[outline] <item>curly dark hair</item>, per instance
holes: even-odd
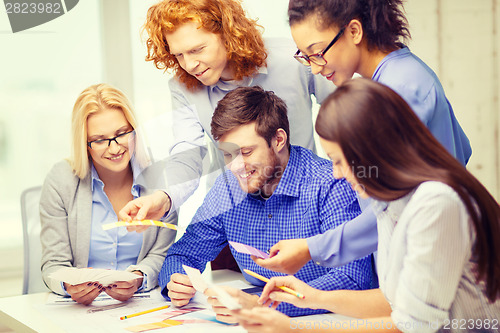
[[[404,42],[411,38],[408,26],[408,22],[404,14],[403,4],[403,0],[290,0],[288,10],[289,22],[290,26],[301,22],[312,15],[316,15],[318,19],[318,28],[323,29],[328,28],[333,26],[339,28],[346,26],[352,19],[356,19],[360,21],[362,25],[365,39],[369,50],[376,48],[384,52],[389,52],[402,47]]]

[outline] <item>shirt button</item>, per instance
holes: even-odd
[[[268,214],[268,218],[271,219],[272,218],[272,214]]]

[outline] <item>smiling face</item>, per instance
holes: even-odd
[[[325,152],[332,161],[333,167],[333,174],[336,179],[340,179],[344,178],[350,183],[352,188],[359,193],[360,198],[369,198],[365,191],[363,185],[359,184],[353,172],[353,168],[349,164],[346,159],[340,146],[338,143],[326,140],[320,137],[320,142]]]
[[[197,78],[203,85],[208,86],[213,85],[219,81],[219,79],[226,80],[231,80],[232,76],[227,64],[227,52],[221,37],[217,34],[211,33],[200,27],[200,24],[196,22],[187,22],[173,32],[165,34],[165,38],[167,41],[171,54],[175,56],[180,66],[191,75]]]
[[[361,56],[361,50],[358,46],[361,42],[361,37],[358,30],[357,21],[353,20],[349,24],[342,35],[338,40],[323,56],[328,63],[322,67],[311,62],[311,69],[313,74],[321,74],[338,86],[347,80],[351,79],[354,73],[359,72]],[[303,55],[309,55],[321,52],[325,49],[340,30],[340,27],[330,27],[320,30],[320,20],[314,13],[302,21],[294,24],[291,27],[292,36],[298,48]]]
[[[276,139],[273,139],[270,147],[265,139],[261,136],[257,134],[254,122],[240,126],[228,132],[219,139],[219,149],[223,152],[226,165],[238,180],[239,184],[243,191],[250,193],[255,193],[261,191],[262,195],[269,197],[273,193],[278,184],[284,169],[280,162],[277,149],[275,149],[275,145]]]
[[[128,122],[121,110],[117,109],[106,108],[89,116],[87,120],[87,142],[104,139],[109,139],[133,130],[132,126]],[[130,159],[134,148],[132,142],[120,144],[112,140],[108,147],[106,142],[103,147],[95,148],[87,148],[96,169],[100,176],[107,173],[119,173],[128,171]],[[133,138],[132,134],[127,137]]]

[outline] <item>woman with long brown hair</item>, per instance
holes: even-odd
[[[344,83],[324,102],[320,110],[316,126],[323,147],[333,162],[335,178],[346,178],[361,196],[374,199],[379,239],[378,246],[378,261],[380,288],[364,291],[319,291],[297,281],[292,277],[274,278],[266,285],[260,301],[290,302],[298,306],[327,309],[336,313],[364,319],[353,324],[358,329],[368,330],[377,326],[376,331],[392,330],[425,332],[469,330],[485,332],[498,331],[500,308],[500,206],[482,184],[459,163],[434,137],[400,96],[386,86],[366,79],[356,79]],[[285,332],[291,330],[292,321],[269,309],[242,310],[239,315],[240,321],[250,332]],[[285,285],[305,295],[305,301],[289,295],[274,287]],[[323,331],[336,331],[331,326]],[[324,326],[318,325],[318,333]]]

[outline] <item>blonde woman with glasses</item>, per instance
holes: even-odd
[[[101,225],[117,221],[118,211],[129,201],[145,194],[146,189],[135,181],[142,170],[136,158],[136,119],[129,101],[121,91],[107,84],[98,84],[89,87],[80,94],[74,106],[72,116],[72,155],[70,159],[61,161],[54,166],[47,176],[43,186],[40,204],[42,256],[42,274],[44,282],[55,293],[71,296],[76,302],[88,305],[102,292],[120,301],[126,301],[138,290],[148,290],[157,286],[157,277],[168,248],[175,240],[175,231],[157,227],[151,227],[144,233],[129,232],[124,228],[116,228],[104,231]],[[63,267],[84,268],[88,267],[131,271],[141,277],[130,281],[120,281],[110,285],[102,285],[94,281],[73,285],[52,279],[49,275]]]

